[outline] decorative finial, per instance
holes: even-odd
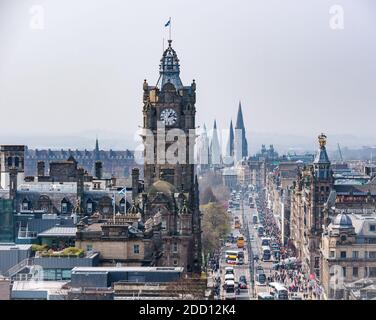
[[[321,133],[318,137],[320,148],[325,148],[326,142],[327,137],[326,136],[324,133]]]

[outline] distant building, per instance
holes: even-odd
[[[38,176],[37,167],[38,162],[43,162],[47,169],[50,162],[63,161],[67,159],[71,156],[75,159],[80,167],[84,168],[84,170],[93,175],[95,174],[95,162],[100,160],[103,164],[103,178],[110,178],[113,176],[120,178],[130,176],[131,170],[133,167],[137,167],[134,157],[134,152],[129,150],[120,151],[110,150],[107,151],[99,149],[99,143],[97,138],[95,149],[93,150],[75,150],[67,149],[69,150],[60,149],[62,150],[40,149],[25,149],[25,176]]]
[[[237,177],[237,172],[235,168],[231,167],[227,168],[225,168],[222,170],[222,174],[223,184],[230,190],[235,190],[238,184]]]

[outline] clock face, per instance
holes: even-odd
[[[168,108],[163,110],[162,111],[160,115],[160,120],[163,121],[166,126],[170,126],[175,124],[177,121],[177,114],[175,110]]]

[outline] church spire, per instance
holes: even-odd
[[[213,131],[211,143],[210,148],[211,164],[214,165],[219,165],[221,162],[221,152],[219,140],[217,132],[217,125],[216,120],[214,120]]]
[[[228,156],[232,157],[234,154],[234,132],[233,127],[232,120],[230,121],[229,138],[227,144],[226,152],[227,150],[227,156]]]
[[[244,158],[248,158],[248,145],[246,137],[246,132],[243,118],[241,102],[240,100],[238,109],[237,118],[235,129],[234,150],[235,160],[238,161]]]
[[[95,161],[99,161],[100,159],[100,155],[99,146],[98,137],[96,137],[96,142],[95,146],[94,155]]]
[[[238,129],[245,130],[245,128],[243,118],[242,110],[241,101],[239,101],[239,105],[238,109],[237,118],[235,129]]]

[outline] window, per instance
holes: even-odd
[[[352,258],[354,259],[358,259],[359,257],[359,252],[357,251],[353,251],[352,254]]]
[[[92,251],[93,250],[93,246],[90,244],[89,243],[86,247],[86,251]]]
[[[12,167],[13,161],[12,162],[12,157],[8,157],[7,161],[8,165],[8,167]]]
[[[178,265],[178,260],[174,259],[173,261],[173,265],[176,266]]]
[[[335,251],[331,250],[333,251],[330,251],[330,258],[335,258]]]
[[[135,254],[139,254],[140,252],[139,244],[135,244],[133,247],[133,253]]]
[[[341,251],[340,254],[340,258],[342,259],[346,258],[346,251]]]
[[[178,243],[174,242],[173,245],[173,252],[176,253],[178,252]]]
[[[375,259],[376,257],[376,251],[370,251],[369,254],[369,258],[371,259]]]
[[[346,267],[343,267],[343,276],[345,279],[346,275]]]
[[[162,225],[161,226],[162,230],[166,230],[167,228],[167,223],[165,219],[162,219]]]
[[[68,211],[68,204],[66,202],[62,202],[61,205],[61,213],[66,214]]]
[[[358,277],[358,267],[353,267],[353,277]]]
[[[19,162],[19,157],[15,157],[14,160],[14,166],[18,168],[20,163]]]
[[[376,230],[376,225],[370,225],[369,228],[370,231],[375,232]]]
[[[22,205],[21,210],[29,210],[29,203],[27,201],[23,201],[25,202],[22,202]]]
[[[369,271],[368,274],[369,277],[376,277],[376,267],[369,267],[368,270]]]
[[[87,205],[87,213],[90,213],[88,214],[92,213],[93,209],[93,204],[90,202],[88,202]]]

